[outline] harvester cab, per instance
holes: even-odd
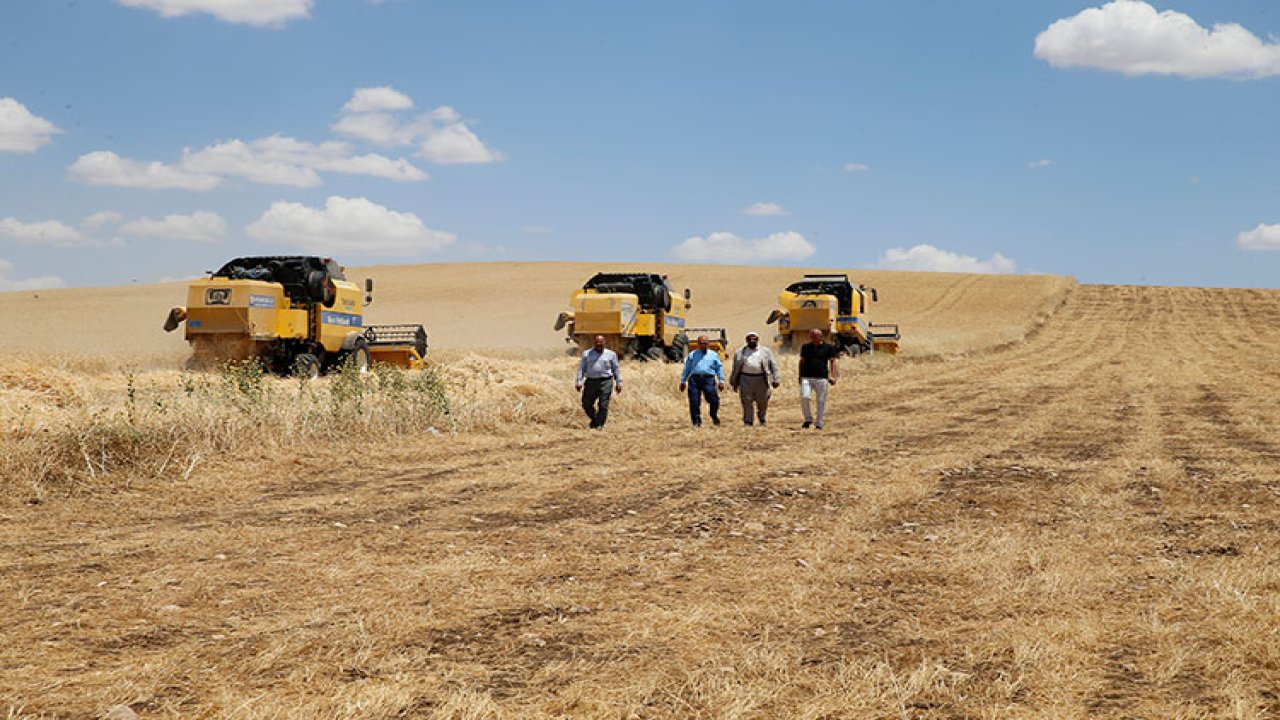
[[[779,295],[780,309],[773,310],[766,323],[779,323],[775,341],[782,351],[797,351],[808,339],[809,330],[822,329],[829,343],[852,355],[873,352],[897,353],[900,336],[898,325],[869,323],[864,317],[870,304],[878,301],[878,291],[860,284],[855,286],[845,274],[806,274],[804,279],[787,286]]]
[[[687,328],[686,332],[692,343],[696,344],[696,339],[704,335],[708,338],[709,348],[714,351],[720,356],[722,363],[728,363],[730,355],[730,346],[727,336],[727,328]]]
[[[689,343],[685,328],[685,318],[690,306],[691,292],[687,289],[680,295],[672,289],[665,275],[642,273],[598,273],[570,295],[570,311],[560,313],[554,326],[555,330],[565,329],[571,354],[590,348],[596,335],[604,335],[608,347],[623,357],[632,357],[643,360],[677,362],[684,357]]]
[[[238,257],[188,287],[187,305],[171,309],[163,328],[172,332],[185,322],[185,337],[192,349],[191,367],[208,367],[227,362],[259,360],[271,371],[309,376],[349,363],[364,371],[375,361],[420,368],[426,352],[427,338],[422,325],[364,326],[362,308],[372,301],[373,280],[367,279],[363,290],[345,277],[343,268],[332,259],[309,256]]]

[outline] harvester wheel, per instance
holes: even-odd
[[[664,354],[663,348],[659,346],[651,346],[644,354],[644,358],[648,361],[659,361],[663,360]]]
[[[683,333],[679,333],[674,337],[671,345],[667,347],[666,352],[667,360],[673,363],[682,361],[687,354],[689,343],[687,335]]]
[[[320,373],[320,361],[314,354],[308,353],[300,353],[294,358],[293,367],[293,375],[307,379],[314,379],[318,377]]]
[[[371,365],[371,357],[368,347],[362,342],[357,344],[348,356],[347,362],[359,373],[365,373],[369,372]]]

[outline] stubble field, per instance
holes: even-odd
[[[1278,465],[1280,291],[1078,286],[1062,278],[859,273],[882,292],[873,319],[903,323],[904,354],[844,361],[825,432],[801,431],[791,358],[767,428],[740,426],[735,398],[726,398],[723,427],[688,429],[674,366],[624,365],[626,384],[604,433],[586,432],[551,320],[589,265],[506,265],[373,268],[379,283],[372,321],[426,321],[437,353],[430,375],[326,378],[312,385],[235,373],[181,374],[181,344],[157,331],[166,307],[183,301],[179,285],[0,296],[0,318],[20,313],[26,327],[70,328],[25,335],[0,362],[0,488],[0,707],[11,717],[92,717],[123,703],[143,717],[738,718],[1264,718],[1280,716],[1280,479]],[[675,285],[694,288],[693,323],[764,332],[763,318],[794,269],[669,267]],[[494,277],[505,293],[484,295]]]

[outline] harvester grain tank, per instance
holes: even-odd
[[[185,322],[185,337],[192,349],[191,367],[207,367],[226,362],[260,360],[273,372],[312,376],[349,362],[360,370],[367,370],[372,362],[384,362],[409,367],[421,367],[427,349],[427,335],[421,324],[364,326],[362,308],[372,302],[373,279],[367,279],[364,291],[346,278],[342,267],[331,259],[312,256],[239,257],[189,285],[187,305],[171,309],[163,329],[171,332]]]
[[[685,317],[690,306],[690,291],[686,288],[681,296],[672,290],[665,275],[644,273],[598,273],[570,295],[570,311],[560,313],[553,329],[566,331],[566,341],[581,351],[591,347],[596,334],[604,336],[608,347],[623,357],[632,357],[643,360],[665,360],[675,362],[683,358],[690,344],[685,329]]]
[[[810,329],[821,329],[829,343],[852,355],[873,352],[897,353],[900,336],[898,325],[870,323],[865,318],[870,303],[879,302],[876,289],[853,284],[845,274],[806,274],[802,280],[789,285],[779,295],[780,309],[773,310],[766,323],[779,323],[775,342],[783,351],[796,351],[807,341]]]

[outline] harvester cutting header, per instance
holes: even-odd
[[[171,332],[186,321],[185,335],[193,350],[191,365],[206,367],[229,361],[259,360],[273,372],[313,376],[348,362],[365,371],[373,360],[411,367],[421,366],[428,339],[422,325],[392,325],[364,326],[362,308],[372,302],[373,279],[366,279],[363,297],[359,287],[346,279],[342,266],[330,259],[311,256],[267,256],[237,258],[189,286],[187,306],[172,308],[163,328]]]
[[[779,295],[780,309],[775,309],[768,317],[765,323],[779,323],[775,341],[784,352],[798,350],[808,339],[809,331],[816,328],[823,331],[827,341],[851,355],[876,351],[896,354],[900,337],[898,325],[870,323],[864,317],[871,302],[878,302],[878,291],[860,284],[855,286],[845,274],[806,274],[803,280],[790,284]]]
[[[678,362],[684,357],[689,345],[685,327],[686,312],[691,307],[689,290],[685,289],[682,296],[672,289],[664,275],[639,273],[598,273],[570,295],[571,311],[559,313],[554,330],[566,329],[566,341],[580,350],[591,348],[595,335],[604,335],[607,346],[621,357]]]

